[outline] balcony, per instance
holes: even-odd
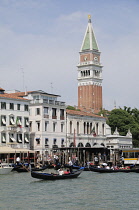
[[[60,116],[60,120],[64,120],[65,119],[64,116]]]
[[[52,119],[57,119],[57,116],[52,116]]]
[[[17,126],[11,125],[10,124],[7,128],[7,132],[8,131],[16,132],[17,130]]]
[[[48,114],[44,114],[44,118],[49,118],[49,115]]]

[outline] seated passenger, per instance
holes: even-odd
[[[67,171],[64,171],[64,174],[69,174],[70,172],[68,168]]]
[[[63,175],[64,173],[64,172],[61,168],[59,169],[58,170],[59,175]]]

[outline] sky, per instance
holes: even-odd
[[[42,90],[48,93],[56,94],[61,96],[58,100],[66,102],[67,105],[75,106],[78,104],[77,97],[77,66],[79,62],[79,53],[88,22],[88,14],[90,14],[95,35],[101,54],[101,62],[103,66],[103,80],[102,84],[103,90],[103,108],[112,110],[116,104],[117,108],[126,106],[139,109],[139,19],[139,0],[69,0],[0,0],[0,87],[6,90],[14,90],[25,91]]]

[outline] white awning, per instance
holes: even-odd
[[[16,142],[16,140],[12,137],[10,138],[12,142]]]
[[[5,126],[6,124],[6,122],[4,118],[2,118],[2,122]]]
[[[2,140],[3,143],[7,141],[6,140],[4,136],[3,135]]]
[[[26,125],[29,126],[29,123],[27,119],[26,121]]]
[[[22,142],[21,138],[20,140],[19,138],[18,142]]]
[[[13,126],[15,123],[12,117],[10,121]]]
[[[15,153],[13,154],[18,153],[23,152],[21,153],[25,152],[23,153],[29,153],[27,152],[32,153],[36,153],[34,151],[25,149],[21,148],[23,149],[19,148],[21,149],[18,148],[14,149],[9,146],[0,146],[0,154],[2,154]]]
[[[29,142],[28,138],[26,136],[25,138],[25,142]]]
[[[22,125],[20,118],[17,122],[17,125]]]

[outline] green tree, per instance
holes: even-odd
[[[120,135],[126,135],[128,131],[129,128],[132,134],[133,140],[134,147],[135,146],[139,145],[139,110],[135,109],[137,108],[131,110],[130,106],[129,108],[125,106],[124,109],[120,108],[119,109],[115,109],[111,111],[109,116],[108,117],[107,123],[111,128],[113,133],[115,130],[117,126],[118,131]]]

